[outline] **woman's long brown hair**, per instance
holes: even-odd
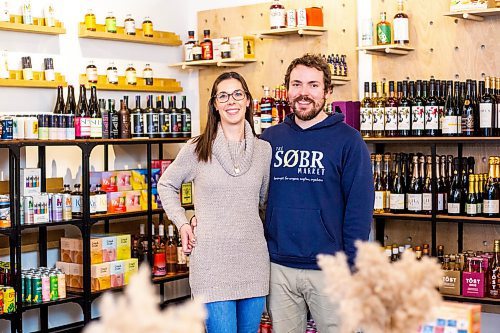
[[[245,118],[249,123],[252,129],[252,133],[256,136],[253,124],[253,101],[246,82],[242,76],[235,72],[226,72],[218,76],[213,84],[211,92],[211,96],[208,102],[208,114],[207,121],[204,132],[199,136],[193,139],[193,143],[196,143],[195,151],[200,162],[207,162],[211,161],[212,149],[213,143],[217,135],[218,126],[220,119],[219,111],[215,108],[215,98],[218,86],[222,81],[230,79],[236,79],[241,83],[242,87],[246,94],[247,98],[250,102],[248,107],[246,107]]]

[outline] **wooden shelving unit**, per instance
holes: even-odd
[[[414,48],[409,46],[397,44],[391,44],[387,45],[381,45],[367,46],[357,47],[356,49],[363,52],[367,54],[376,55],[407,55],[409,52],[414,51]]]
[[[49,81],[45,80],[44,72],[33,72],[33,80],[24,80],[22,77],[22,70],[10,70],[10,79],[0,79],[0,87],[7,87],[30,88],[56,88],[59,86],[67,86],[67,82],[65,81],[65,77],[59,73],[55,73],[55,81]]]
[[[500,8],[486,8],[488,9],[472,10],[463,11],[455,12],[449,12],[444,14],[444,16],[458,18],[475,21],[483,21],[485,18],[495,16],[500,16]]]
[[[34,24],[32,25],[22,23],[22,16],[18,15],[11,15],[10,22],[0,22],[0,30],[9,31],[31,33],[39,34],[54,35],[65,34],[66,30],[63,25],[62,22],[56,21],[56,27],[50,27],[45,25],[45,18],[34,18],[33,20]]]
[[[327,27],[307,26],[302,27],[276,29],[272,29],[260,31],[253,34],[258,38],[278,38],[289,35],[310,36],[319,36],[323,35],[323,33],[327,31]]]
[[[444,144],[451,143],[449,144],[460,143],[473,143],[492,144],[496,144],[500,141],[500,137],[432,137],[428,136],[420,137],[415,137],[412,136],[408,137],[387,137],[377,138],[373,137],[369,138],[362,138],[366,143],[377,144],[399,144],[416,143],[414,142],[423,143],[440,143]]]
[[[255,59],[236,59],[228,58],[230,59],[210,60],[202,60],[186,62],[182,62],[169,65],[169,67],[178,67],[183,70],[188,69],[205,69],[211,67],[241,67],[247,65],[245,64],[254,63],[258,61]]]
[[[331,78],[333,86],[344,85],[350,82],[352,80],[348,77],[344,76],[333,76],[333,74]]]
[[[142,29],[136,29],[136,35],[126,35],[123,27],[117,27],[117,32],[113,33],[105,32],[105,25],[97,25],[96,31],[87,30],[84,23],[79,23],[79,38],[119,41],[124,42],[170,46],[178,46],[182,44],[179,35],[171,32],[159,31],[154,31],[153,37],[144,37]]]
[[[79,78],[80,84],[84,84],[88,88],[95,84],[98,90],[117,91],[125,91],[148,92],[173,93],[182,92],[183,90],[179,82],[174,79],[164,78],[154,78],[154,85],[145,85],[143,78],[137,77],[137,85],[130,85],[126,83],[126,78],[123,76],[119,76],[118,80],[118,84],[111,84],[107,82],[107,77],[104,75],[99,75],[97,84],[89,83],[87,79],[86,74],[81,74]]]

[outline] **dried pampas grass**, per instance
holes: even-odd
[[[138,273],[131,278],[130,284],[126,287],[123,295],[112,295],[110,292],[105,294],[100,305],[101,317],[99,321],[90,323],[85,329],[83,333],[128,333],[147,332],[170,333],[204,333],[204,321],[206,317],[206,311],[203,304],[199,301],[189,301],[179,306],[172,306],[163,311],[160,310],[158,303],[158,296],[153,285],[150,281],[151,274],[146,265],[142,265]]]
[[[356,246],[358,250],[355,265],[355,273],[351,273],[345,254],[340,252],[334,256],[324,255],[318,256],[318,263],[324,273],[326,288],[331,300],[339,303],[339,315],[342,319],[341,332],[349,333],[361,329],[366,333],[400,333],[417,332],[420,325],[432,318],[433,309],[441,304],[442,299],[437,289],[441,281],[442,273],[440,267],[434,258],[423,257],[421,261],[417,261],[412,251],[405,251],[400,260],[394,263],[389,263],[380,246],[375,243],[357,241]]]

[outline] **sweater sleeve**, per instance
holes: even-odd
[[[264,173],[260,190],[259,197],[259,210],[261,218],[264,222],[265,218],[265,212],[267,201],[269,184],[270,172],[270,167],[272,156],[272,150],[270,145],[268,142],[264,142],[264,154],[263,163]]]
[[[368,240],[373,216],[374,189],[370,158],[366,145],[358,134],[357,138],[351,146],[345,157],[344,161],[342,181],[342,185],[344,196],[345,207],[343,231],[343,237],[344,251],[348,258],[350,266],[354,265],[354,261],[356,254],[356,249],[354,244],[356,240]]]
[[[180,195],[179,195],[182,184],[193,180],[195,176],[198,163],[194,150],[195,145],[188,142],[180,151],[175,159],[162,175],[157,185],[159,194],[163,208],[169,219],[175,224],[178,229],[183,225],[189,222],[185,214],[185,210],[181,205]]]

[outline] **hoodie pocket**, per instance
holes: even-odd
[[[321,215],[321,210],[317,209],[305,209],[283,208],[275,207],[272,212],[271,221],[269,228],[269,236],[275,243],[276,254],[282,256],[315,259],[316,255],[320,253],[333,253],[341,247],[337,243],[334,236],[328,232]]]

